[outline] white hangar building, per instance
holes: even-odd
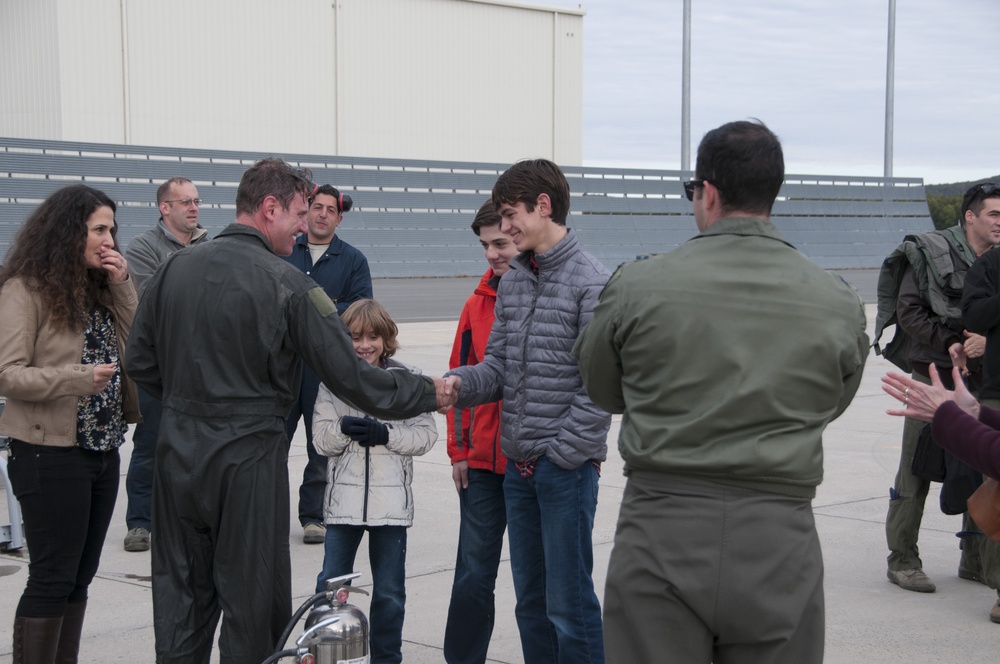
[[[0,5],[0,137],[224,150],[509,163],[528,157],[545,157],[569,166],[582,164],[583,12],[495,0],[3,0]]]

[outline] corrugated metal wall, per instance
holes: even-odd
[[[59,34],[57,27],[56,0],[16,1],[0,1],[0,107],[0,126],[14,128],[16,136],[62,138],[60,95]]]
[[[168,144],[236,150],[252,148],[263,151],[314,151],[316,144],[332,142],[330,111],[335,105],[334,91],[327,83],[326,65],[333,58],[332,9],[329,0],[298,0],[289,3],[272,0],[172,0],[168,2],[126,1],[131,135],[127,143],[162,145]]]
[[[461,0],[175,0],[166,3],[139,0],[3,0],[0,54],[0,136],[231,150],[499,162],[542,156],[570,165],[582,163],[582,14],[507,4]]]
[[[375,277],[478,276],[484,268],[481,247],[468,226],[507,164],[340,157],[286,153],[288,162],[312,168],[314,182],[334,184],[354,199],[354,206],[336,233],[366,254]],[[180,174],[193,180],[203,201],[199,221],[214,235],[235,218],[235,190],[245,170],[263,154],[0,138],[0,257],[36,204],[67,184],[83,181],[104,191],[118,202],[119,241],[125,245],[156,222],[155,191],[159,183]],[[771,217],[786,239],[824,268],[876,268],[906,234],[933,230],[922,181],[914,178],[871,178],[851,176],[787,175]],[[697,233],[690,202],[685,199],[681,185],[691,172],[584,167],[564,167],[571,191],[569,226],[577,231],[583,245],[610,269],[638,255],[671,250]]]
[[[577,17],[557,13],[553,18],[553,116],[555,120],[553,131],[553,152],[557,163],[582,164],[582,151],[572,152],[574,145],[573,136],[582,136],[582,113],[574,110],[583,108],[582,92],[583,84],[582,67],[571,67],[569,63],[583,61],[583,21]]]
[[[123,66],[123,38],[121,5],[120,0],[88,0],[84,2],[57,0],[57,14],[61,102],[60,115],[63,137],[69,139],[79,136],[93,136],[95,141],[124,140],[127,123],[125,100],[126,87],[125,70]]]

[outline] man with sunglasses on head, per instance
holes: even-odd
[[[879,279],[880,310],[875,329],[876,340],[886,324],[896,322],[896,334],[884,350],[885,357],[920,381],[929,384],[929,364],[935,364],[944,382],[951,389],[951,370],[955,361],[971,374],[970,385],[975,392],[979,382],[979,363],[986,344],[985,338],[974,332],[962,315],[963,284],[974,261],[1000,242],[1000,226],[986,214],[977,213],[969,207],[979,195],[972,188],[966,194],[959,223],[949,228],[906,237],[900,247],[886,258]],[[933,593],[937,588],[923,570],[917,542],[931,479],[914,473],[913,462],[925,423],[912,418],[905,418],[899,467],[892,487],[886,521],[886,535],[889,550],[887,576],[890,582],[905,590],[926,593]],[[973,536],[960,539],[961,555],[958,571],[959,578],[978,581],[983,578],[977,538]],[[973,533],[978,529],[965,512],[961,534]],[[895,293],[895,308],[883,312],[883,303],[891,303]],[[942,497],[951,495],[950,485],[945,485]],[[964,496],[952,500],[962,509]]]
[[[156,197],[160,216],[157,225],[131,240],[125,254],[129,271],[140,298],[150,278],[157,269],[171,254],[182,249],[208,240],[209,234],[199,223],[199,210],[201,203],[197,189],[190,179],[175,176],[158,186]],[[138,391],[143,421],[135,426],[133,437],[133,448],[126,480],[127,503],[126,520],[128,531],[124,541],[124,550],[131,552],[148,551],[150,547],[152,510],[152,490],[155,451],[162,411],[161,402],[151,396],[140,387]]]
[[[325,184],[315,188],[310,197],[307,218],[307,231],[299,236],[286,260],[318,283],[337,307],[338,315],[343,313],[351,303],[361,299],[373,299],[373,289],[368,261],[362,252],[337,236],[336,231],[352,204],[351,196],[342,194],[331,185]],[[303,368],[303,376],[299,395],[286,422],[286,431],[289,442],[293,439],[300,418],[304,421],[308,459],[299,491],[298,513],[303,532],[303,542],[307,544],[322,544],[325,540],[325,529],[323,515],[323,501],[326,484],[327,457],[319,454],[313,445],[312,432],[312,416],[320,382],[319,376],[307,364]]]
[[[625,463],[626,482],[604,593],[605,644],[609,662],[757,663],[819,664],[823,659],[825,629],[822,555],[810,503],[823,476],[822,434],[827,424],[844,412],[858,388],[868,350],[864,310],[858,294],[838,276],[828,273],[787,243],[768,218],[785,176],[780,140],[761,122],[729,122],[705,135],[698,149],[694,180],[684,184],[700,234],[673,252],[639,258],[620,267],[605,287],[591,321],[574,348],[589,397],[599,406],[623,416],[618,446]]]
[[[967,329],[986,336],[985,352],[982,360],[983,378],[979,395],[981,402],[992,409],[1000,408],[1000,250],[986,251],[972,266],[966,275],[962,299],[962,315]],[[994,236],[1000,237],[1000,186],[992,183],[974,185],[964,194],[961,212],[966,226],[973,224],[989,229]],[[984,536],[977,536],[974,543],[978,544],[982,567],[980,580],[991,588],[997,589],[1000,596],[1000,544]],[[993,623],[1000,623],[1000,598],[991,607],[989,618]]]

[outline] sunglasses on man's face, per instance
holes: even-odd
[[[701,179],[693,179],[682,183],[687,200],[693,201],[695,189],[704,185],[707,180]]]

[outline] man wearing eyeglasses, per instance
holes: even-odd
[[[613,413],[624,413],[618,446],[625,462],[627,478],[604,593],[604,629],[606,650],[619,662],[787,662],[819,664],[823,660],[824,628],[823,560],[810,503],[823,476],[822,434],[827,424],[844,412],[858,388],[868,350],[864,310],[858,294],[839,277],[825,271],[786,242],[768,218],[785,176],[780,140],[761,122],[733,122],[708,132],[697,149],[696,179],[684,185],[700,234],[672,252],[638,259],[620,267],[607,284],[593,317],[574,347],[587,392],[596,404]]]
[[[970,386],[975,392],[981,378],[978,367],[987,339],[967,328],[961,309],[963,282],[975,260],[1000,242],[1000,226],[987,215],[980,215],[968,208],[974,191],[970,189],[963,204],[963,215],[955,226],[922,234],[907,236],[899,247],[885,259],[879,281],[879,300],[891,303],[895,294],[895,308],[885,313],[881,304],[875,330],[876,340],[886,324],[896,322],[896,334],[884,350],[884,356],[919,381],[930,384],[929,365],[934,364],[950,389],[952,364],[957,361],[967,373],[971,371]],[[931,478],[914,473],[913,462],[926,423],[906,417],[903,428],[900,464],[891,489],[886,521],[886,536],[889,550],[887,576],[890,582],[905,590],[926,593],[935,592],[936,586],[924,571],[917,541]],[[975,536],[962,538],[958,577],[970,580],[981,580],[984,573]],[[973,533],[977,528],[966,513],[963,518],[962,534]],[[961,512],[967,496],[962,495],[951,501],[958,504],[951,513]],[[941,492],[944,499],[952,494],[947,483]]]
[[[161,264],[174,252],[209,239],[208,233],[199,223],[199,210],[201,202],[196,186],[188,178],[174,177],[161,184],[157,190],[157,202],[160,218],[155,226],[131,241],[125,254],[130,274],[140,297],[149,279]],[[133,438],[133,448],[126,480],[126,489],[128,501],[126,516],[128,532],[124,540],[124,551],[140,552],[149,550],[151,537],[152,489],[155,450],[162,410],[160,401],[152,397],[139,387],[140,408],[143,421],[135,427]]]
[[[962,299],[962,313],[965,324],[970,331],[986,335],[985,351],[982,362],[983,380],[979,394],[982,404],[992,408],[1000,408],[1000,250],[985,252],[972,266],[966,275]],[[963,198],[962,215],[966,226],[975,225],[989,230],[995,236],[1000,237],[1000,186],[994,183],[977,184],[966,191]],[[981,581],[1000,593],[1000,544],[986,537],[980,536],[975,538],[978,544],[982,564]],[[989,619],[995,623],[1000,623],[1000,597],[991,608]]]

